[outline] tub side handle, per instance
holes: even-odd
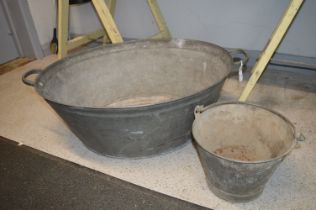
[[[26,79],[30,76],[34,74],[36,74],[40,75],[42,71],[42,70],[37,69],[33,69],[31,70],[26,72],[22,75],[22,79],[23,83],[27,85],[35,87],[33,86],[35,86],[35,82],[37,78],[34,80],[32,80]]]

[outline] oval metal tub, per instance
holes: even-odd
[[[100,154],[117,157],[141,157],[154,155],[171,150],[182,145],[190,139],[194,107],[199,104],[207,105],[217,101],[222,86],[225,79],[229,74],[232,68],[232,58],[223,48],[206,42],[183,40],[173,40],[169,41],[142,41],[130,42],[92,49],[57,62],[49,66],[44,71],[34,70],[26,73],[23,77],[24,83],[34,86],[36,90],[54,109],[61,117],[76,136],[90,149]],[[28,77],[33,74],[40,74],[33,83]]]

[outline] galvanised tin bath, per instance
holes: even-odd
[[[40,95],[49,103],[65,122],[73,133],[90,149],[100,154],[117,157],[125,157],[132,158],[150,156],[169,151],[186,143],[191,137],[191,127],[194,117],[193,111],[195,106],[199,104],[207,105],[217,101],[220,91],[225,79],[232,69],[232,58],[223,48],[206,42],[177,39],[167,41],[143,41],[129,42],[92,49],[61,60],[49,66],[44,70],[32,70],[23,75],[24,83],[33,86]],[[33,74],[39,74],[34,81],[27,78]]]

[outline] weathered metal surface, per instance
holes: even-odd
[[[294,127],[286,118],[275,112],[259,106],[250,104],[232,103],[215,104],[205,108],[196,108],[196,118],[193,124],[193,134],[200,159],[205,173],[209,188],[214,194],[223,199],[234,202],[245,202],[257,198],[263,191],[265,185],[277,167],[296,144]],[[218,130],[224,126],[225,130]]]
[[[219,93],[225,79],[232,69],[232,58],[224,49],[212,44],[198,41],[178,40],[170,41],[140,41],[114,45],[95,49],[61,60],[48,67],[39,75],[34,83],[27,79],[30,73],[24,74],[23,81],[29,85],[34,85],[37,91],[55,110],[62,118],[70,128],[89,149],[104,155],[119,157],[141,157],[154,155],[171,150],[182,145],[190,139],[192,122],[194,118],[193,111],[197,104],[209,104],[218,100]],[[118,102],[138,98],[149,98],[155,96],[167,96],[168,100],[154,103],[136,106],[112,106]]]

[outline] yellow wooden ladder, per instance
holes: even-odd
[[[273,33],[262,53],[259,59],[253,68],[251,77],[250,78],[239,99],[239,101],[243,102],[246,101],[266,67],[271,58],[284,37],[288,29],[293,21],[301,6],[304,0],[292,0],[276,28]]]
[[[87,43],[91,41],[91,40],[95,40],[103,36],[103,42],[106,43],[110,41],[112,43],[119,43],[123,42],[122,36],[119,31],[113,18],[114,12],[115,10],[116,0],[108,0],[106,5],[105,0],[92,0],[92,3],[95,8],[97,13],[104,28],[88,34],[84,35],[78,36],[68,41],[68,33],[69,11],[69,0],[58,0],[58,57],[59,59],[63,58],[67,55],[68,51]],[[156,0],[147,0],[149,6],[160,31],[151,38],[153,39],[170,39],[170,33],[162,15],[158,6]]]

